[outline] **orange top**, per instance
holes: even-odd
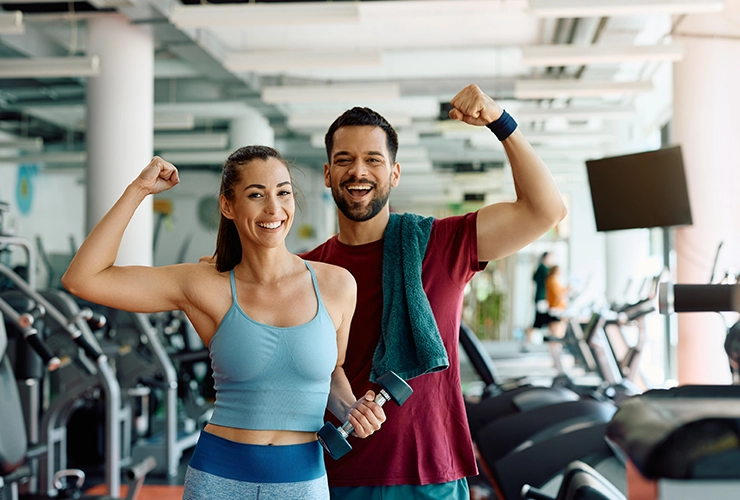
[[[567,309],[567,289],[560,284],[555,276],[548,276],[545,284],[546,292],[546,299],[551,309]]]

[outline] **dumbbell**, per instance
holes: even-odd
[[[336,460],[340,458],[353,448],[346,439],[354,430],[353,425],[347,419],[341,427],[335,428],[331,423],[327,423],[318,431],[318,440],[331,457]],[[382,387],[376,396],[374,402],[382,407],[387,401],[392,400],[399,406],[403,405],[408,398],[413,392],[410,386],[394,372],[390,371],[378,377],[376,383]]]

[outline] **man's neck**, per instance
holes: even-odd
[[[390,216],[390,209],[386,206],[383,210],[370,220],[359,222],[353,221],[347,218],[339,211],[338,216],[339,231],[338,238],[341,243],[348,245],[355,246],[370,243],[382,239]]]

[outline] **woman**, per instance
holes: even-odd
[[[546,298],[549,308],[548,314],[551,318],[548,325],[551,336],[557,341],[552,341],[548,342],[548,348],[553,359],[554,366],[560,373],[564,373],[560,357],[563,348],[562,343],[556,340],[561,340],[565,337],[567,326],[566,319],[562,317],[567,306],[568,293],[569,289],[560,283],[560,267],[554,264],[549,270],[545,284]]]
[[[308,263],[288,251],[284,241],[293,221],[295,207],[291,177],[286,162],[276,150],[263,146],[247,146],[235,151],[224,164],[220,192],[221,218],[216,247],[216,265],[184,264],[158,267],[114,266],[123,233],[137,207],[146,196],[166,191],[180,182],[175,166],[155,156],[93,230],[77,252],[61,282],[76,296],[107,306],[137,312],[183,310],[209,349],[217,394],[212,419],[203,430],[186,473],[184,499],[217,498],[291,498],[324,499],[329,497],[322,450],[316,439],[326,407],[341,420],[350,420],[357,436],[365,438],[379,428],[385,417],[371,390],[356,402],[342,368],[350,323],[355,307],[356,285],[349,271],[322,263]]]
[[[550,313],[559,318],[567,307],[569,289],[560,283],[560,268],[558,265],[554,265],[549,269],[545,283],[545,293],[549,308]]]

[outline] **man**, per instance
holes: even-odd
[[[387,419],[374,437],[352,440],[353,450],[337,461],[329,460],[327,466],[333,499],[468,499],[469,493],[465,477],[478,474],[460,387],[458,340],[464,286],[476,272],[482,270],[488,261],[500,259],[521,249],[558,223],[567,212],[551,174],[508,114],[475,85],[469,85],[452,99],[450,117],[476,126],[487,126],[501,139],[511,164],[517,197],[516,201],[489,205],[470,214],[433,220],[424,253],[420,256],[421,282],[449,362],[449,368],[419,375],[407,381],[415,391],[401,408],[389,403],[383,407]],[[378,388],[369,381],[383,328],[384,302],[384,240],[391,216],[388,201],[391,189],[400,182],[401,166],[395,161],[398,144],[395,131],[380,115],[366,108],[353,108],[338,118],[326,133],[327,162],[324,167],[325,185],[330,188],[338,209],[339,234],[302,257],[344,266],[357,280],[357,305],[351,327],[344,368],[356,395]],[[390,353],[402,357],[408,353]]]
[[[551,264],[549,252],[543,252],[539,260],[538,265],[534,273],[532,278],[535,283],[535,293],[534,297],[535,315],[534,322],[526,331],[525,343],[522,347],[522,352],[527,352],[534,331],[548,325],[553,319],[548,312],[549,308],[546,297],[546,282]]]

